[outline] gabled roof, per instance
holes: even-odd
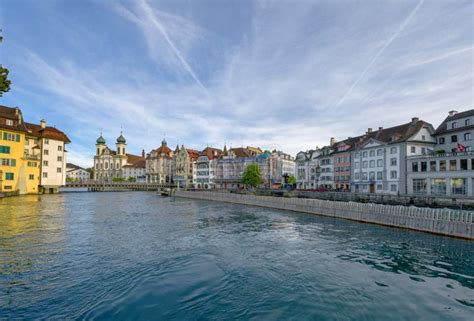
[[[355,147],[359,148],[365,145],[368,141],[372,139],[386,144],[392,144],[404,142],[406,141],[414,135],[425,126],[432,128],[434,127],[431,124],[421,120],[415,118],[411,122],[407,123],[397,126],[389,128],[384,129],[380,129],[376,131],[368,132],[364,135],[359,137],[359,141],[355,143]]]
[[[223,152],[219,149],[210,147],[206,147],[200,154],[200,156],[207,156],[209,160],[212,160],[218,158],[222,153]]]
[[[167,145],[163,144],[160,147],[153,151],[155,151],[158,157],[159,156],[162,154],[165,154],[167,156],[171,156],[172,151]]]
[[[81,169],[85,170],[85,169],[79,166],[72,163],[67,163],[66,166],[66,170],[74,170]]]
[[[127,164],[133,164],[133,165],[142,161],[145,161],[145,159],[141,156],[130,154],[127,153],[126,155],[127,157]]]
[[[140,160],[133,162],[135,163],[130,163],[130,160],[128,160],[128,164],[122,167],[127,168],[145,168],[146,166],[146,160],[142,158]],[[132,156],[134,156],[133,154]]]
[[[240,158],[241,157],[251,157],[256,156],[256,154],[250,150],[246,148],[241,147],[239,148],[233,148],[229,149],[229,153],[232,152],[234,153],[236,157]]]
[[[29,134],[35,137],[41,138],[45,138],[55,140],[62,141],[67,144],[71,142],[65,133],[53,127],[46,126],[48,127],[43,128],[39,125],[34,124],[30,123],[25,123],[27,129]]]
[[[24,132],[26,133],[27,131],[25,124],[24,124],[22,115],[21,110],[17,107],[14,108],[0,105],[0,128],[17,131]],[[14,121],[14,125],[12,126],[6,125],[6,123],[5,119],[13,120]]]
[[[468,129],[474,128],[474,123],[470,126],[463,126],[465,127],[460,126],[457,128],[452,129],[448,129],[447,122],[469,117],[474,117],[474,109],[473,109],[462,112],[458,113],[457,113],[452,116],[448,116],[435,131],[435,135],[437,135],[452,132],[460,131]]]
[[[186,150],[191,160],[192,161],[196,161],[198,159],[200,152],[196,150],[192,149],[190,149],[186,148]]]

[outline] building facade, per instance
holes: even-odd
[[[159,183],[163,184],[172,182],[173,151],[168,147],[165,139],[163,139],[160,147],[151,151],[146,157],[146,182],[151,183]]]
[[[193,186],[193,164],[198,158],[200,153],[194,149],[185,148],[183,144],[175,153],[173,159],[174,164],[173,169],[174,169],[173,176],[173,181],[178,187],[183,188],[189,188]]]
[[[321,173],[320,160],[321,151],[317,146],[315,150],[302,151],[298,153],[295,159],[295,171],[297,183],[297,189],[306,190],[310,190],[317,189],[319,178]]]
[[[398,126],[385,129],[381,127],[376,132],[369,128],[365,135],[360,137],[359,141],[356,144],[351,156],[353,162],[351,187],[353,192],[364,193],[397,194],[406,194],[407,179],[406,175],[407,157],[426,154],[432,150],[435,143],[433,126],[414,117],[411,122]]]
[[[200,154],[197,160],[193,164],[193,184],[194,188],[201,189],[215,189],[215,175],[217,160],[221,155],[222,151],[218,149],[210,147],[206,147]]]
[[[320,152],[319,161],[319,177],[316,184],[318,189],[325,190],[334,190],[334,156],[333,158],[334,148],[331,146],[326,146],[321,148]]]
[[[66,181],[69,182],[83,182],[87,181],[91,179],[90,174],[90,173],[83,168],[74,164],[70,163],[66,163]]]
[[[37,193],[50,193],[57,192],[58,188],[65,184],[66,152],[65,146],[70,142],[69,138],[57,128],[46,126],[46,121],[42,120],[39,125],[24,122],[21,110],[17,107],[13,108],[0,105],[0,192],[15,192],[20,194]]]
[[[144,156],[143,158],[137,161],[132,164],[128,164],[124,166],[123,165],[122,171],[123,169],[123,177],[126,181],[142,183],[146,182],[146,161]]]

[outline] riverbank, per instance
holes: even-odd
[[[448,209],[424,208],[364,203],[330,201],[326,200],[247,195],[229,193],[186,191],[175,191],[174,196],[178,197],[216,201],[272,208],[328,216],[381,225],[403,228],[437,234],[474,240],[474,212]]]

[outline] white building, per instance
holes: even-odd
[[[211,189],[215,188],[216,163],[222,152],[220,149],[210,147],[206,147],[200,154],[197,161],[193,162],[193,184],[194,188],[201,189]]]
[[[127,181],[143,183],[146,182],[146,162],[145,158],[142,159],[132,164],[128,164],[122,167],[122,177]]]
[[[66,180],[70,182],[81,182],[90,180],[90,173],[85,170],[85,169],[81,167],[71,163],[67,163],[66,166]]]
[[[317,188],[320,174],[320,159],[321,151],[317,146],[315,150],[302,151],[297,154],[295,161],[295,171],[297,183],[297,189],[302,189],[311,190]]]
[[[59,187],[65,185],[66,181],[66,161],[67,157],[66,144],[70,143],[69,138],[61,131],[53,127],[46,127],[46,120],[41,120],[40,125],[26,123],[26,126],[29,132],[29,135],[36,137],[36,145],[32,148],[38,148],[41,156],[39,179],[39,193],[49,193],[56,192]]]
[[[407,192],[406,187],[407,176],[406,165],[407,157],[411,156],[427,154],[432,150],[435,143],[433,126],[414,117],[411,122],[398,126],[385,129],[381,127],[377,131],[373,131],[370,127],[365,135],[360,137],[352,153],[352,175],[351,186],[353,192],[366,193],[404,194]]]
[[[319,170],[315,171],[319,173],[319,178],[317,181],[317,186],[319,189],[330,190],[334,189],[334,158],[332,154],[334,153],[334,148],[330,146],[326,146],[321,148],[320,152],[319,161]],[[333,139],[331,139],[331,143],[333,143]]]
[[[269,158],[269,178],[271,186],[277,186],[285,183],[285,177],[292,176],[296,177],[295,170],[296,163],[295,162],[295,158],[290,155],[285,153],[281,151],[273,150]]]
[[[173,161],[173,151],[167,146],[167,142],[163,139],[160,147],[151,151],[146,158],[146,181],[150,183],[172,183]]]

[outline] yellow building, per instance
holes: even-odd
[[[64,133],[53,127],[48,127],[43,119],[40,125],[31,124],[24,121],[21,111],[18,107],[14,108],[4,106],[0,106],[0,193],[27,194],[35,194],[39,192],[45,192],[47,186],[49,191],[64,185],[66,168],[66,152],[65,147],[70,141]]]
[[[24,182],[20,177],[20,168],[22,168],[25,139],[27,131],[21,112],[19,108],[11,108],[3,106],[0,106],[0,192],[20,192],[21,187],[20,181]],[[24,188],[26,191],[26,183]]]

